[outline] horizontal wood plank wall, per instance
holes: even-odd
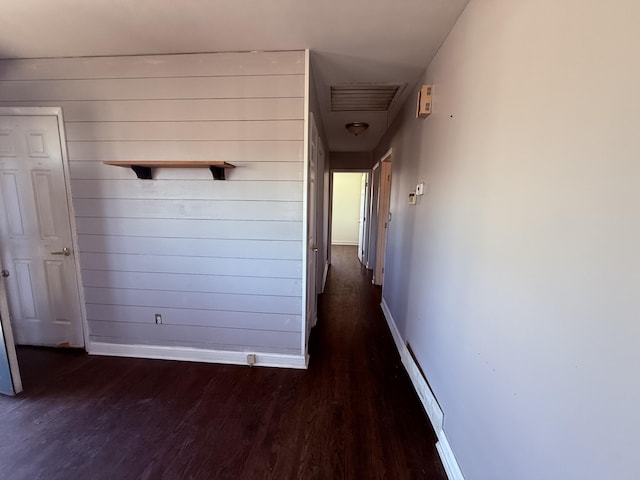
[[[81,251],[80,256],[91,340],[107,343],[182,346],[225,350],[301,354],[303,150],[304,52],[263,52],[124,57],[0,60],[0,106],[62,106],[66,124],[73,199]],[[130,169],[102,165],[104,160],[223,160],[238,166],[227,174],[227,181],[213,181],[207,169],[155,169],[154,180],[138,180]],[[163,325],[155,325],[155,313],[162,313]]]

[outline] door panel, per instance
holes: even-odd
[[[17,284],[18,302],[13,306],[17,307],[13,312],[17,317],[26,320],[37,321],[36,296],[34,292],[34,281],[32,273],[32,262],[29,260],[15,260],[13,264],[14,265],[15,279]]]
[[[56,227],[55,219],[52,206],[55,199],[52,193],[52,184],[51,172],[36,171],[32,173],[32,181],[36,205],[39,234],[42,239],[57,240],[58,238]]]
[[[11,274],[6,280],[9,310],[17,344],[52,346],[84,346],[79,296],[72,240],[71,228],[57,116],[0,116],[0,186],[4,207],[0,213],[0,259]]]
[[[2,187],[4,200],[4,211],[7,222],[6,230],[10,237],[22,237],[24,234],[24,227],[22,221],[22,213],[18,195],[17,172],[7,171],[2,171]]]

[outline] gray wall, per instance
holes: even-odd
[[[91,341],[111,343],[191,346],[212,349],[301,354],[303,170],[304,51],[97,58],[1,60],[0,106],[63,106],[70,161],[72,192],[80,244],[82,273]],[[225,181],[212,181],[209,170],[157,169],[153,181],[138,180],[129,169],[103,165],[102,160],[223,160],[237,165]],[[163,326],[154,325],[155,312],[163,314]]]
[[[637,460],[640,394],[638,377],[640,325],[640,254],[640,160],[640,94],[640,39],[637,28],[640,3],[628,0],[612,3],[596,1],[472,0],[420,81],[434,84],[434,113],[426,119],[415,119],[415,88],[390,135],[377,147],[374,158],[393,147],[392,210],[383,295],[405,341],[409,341],[444,411],[444,429],[464,474],[468,480],[507,480],[640,478],[640,465]],[[427,194],[410,207],[406,197],[418,181],[427,181]]]

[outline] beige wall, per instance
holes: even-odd
[[[409,341],[444,411],[444,429],[467,480],[616,479],[640,478],[640,465],[637,460],[640,394],[637,367],[640,363],[640,305],[638,293],[640,285],[640,133],[640,37],[636,24],[640,14],[640,3],[633,1],[472,0],[420,81],[434,84],[434,113],[424,121],[415,118],[415,94],[410,97],[391,134],[376,148],[376,159],[391,145],[393,149],[392,209],[383,295],[405,341]],[[405,198],[417,181],[427,181],[427,194],[410,207]]]
[[[333,188],[331,238],[332,245],[357,245],[359,234],[360,198],[363,173],[333,173]]]

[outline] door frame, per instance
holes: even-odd
[[[10,318],[4,279],[0,279],[0,327],[1,331],[0,340],[0,348],[6,349],[6,352],[9,365],[10,374],[13,386],[13,394],[16,395],[23,391],[23,387],[19,368]],[[0,264],[3,269],[5,267]]]
[[[368,246],[369,226],[370,217],[369,219],[370,191],[371,175],[370,171],[363,174],[363,178],[365,181],[365,185],[364,198],[361,198],[361,202],[359,216],[359,223],[362,219],[362,223],[359,227],[359,258],[362,265],[366,267],[368,260],[369,250]],[[361,190],[361,196],[362,194],[362,188]]]
[[[377,220],[376,231],[376,241],[375,264],[372,284],[382,286],[384,278],[384,268],[386,252],[386,246],[390,220],[391,178],[388,185],[384,178],[387,171],[391,176],[392,154],[391,147],[381,158],[376,167],[379,163],[380,173],[378,192]]]
[[[341,168],[336,169],[330,169],[329,174],[329,203],[328,208],[329,212],[328,219],[328,257],[327,261],[330,266],[331,262],[332,229],[333,207],[334,209],[333,201],[334,179],[334,173],[366,173],[368,176],[368,184],[366,197],[367,209],[365,213],[368,215],[371,201],[371,187],[372,169],[361,168],[357,169]],[[368,244],[367,249],[368,251]]]
[[[80,304],[80,312],[85,351],[89,351],[90,344],[84,292],[82,284],[80,265],[76,218],[72,200],[71,190],[70,171],[62,107],[0,107],[0,116],[52,116],[56,117],[57,121],[62,161],[63,173],[65,184],[65,192],[71,230],[71,239],[74,256],[74,265],[76,272],[76,287]]]
[[[327,226],[328,234],[328,255],[327,262],[329,266],[331,263],[331,247],[332,231],[333,201],[333,191],[334,187],[333,182],[335,173],[367,173],[369,176],[369,185],[367,188],[367,207],[369,207],[371,200],[371,187],[372,169],[360,168],[350,169],[346,168],[329,169],[329,190],[328,194],[329,198],[328,207],[328,228]]]

